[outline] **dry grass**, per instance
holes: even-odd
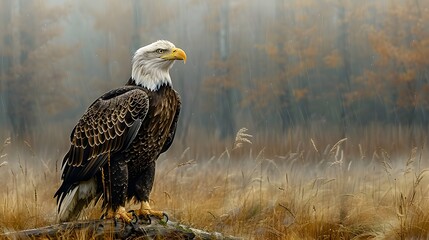
[[[151,196],[153,207],[167,211],[172,219],[197,228],[255,239],[402,239],[429,237],[429,171],[428,150],[425,146],[426,134],[411,134],[412,129],[400,129],[392,127],[379,128],[357,131],[346,139],[337,138],[333,141],[335,134],[322,135],[322,130],[306,133],[291,130],[284,138],[277,136],[264,142],[255,133],[253,138],[244,131],[215,155],[207,157],[192,147],[185,147],[179,152],[177,146],[158,161],[155,185]],[[57,159],[43,158],[34,153],[24,157],[8,157],[9,164],[0,167],[0,228],[4,230],[30,228],[53,223],[55,219],[55,203],[52,196],[58,185],[59,174],[55,166]],[[83,218],[99,217],[96,207],[85,212]],[[388,139],[383,139],[376,134],[384,134]],[[86,239],[83,232],[77,238]],[[379,142],[370,138],[371,132]],[[277,154],[273,149],[277,140]],[[27,162],[41,163],[31,165]],[[220,148],[220,143],[214,148]]]

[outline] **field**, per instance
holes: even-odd
[[[207,137],[191,138],[186,141],[176,140],[173,148],[159,159],[155,183],[151,198],[153,207],[164,210],[169,213],[171,219],[198,228],[251,239],[404,239],[429,237],[429,177],[427,173],[429,153],[427,147],[427,129],[392,126],[373,126],[352,129],[344,139],[337,131],[312,126],[308,128],[291,129],[283,136],[264,134],[249,136],[244,129],[238,132],[235,139],[214,142]],[[7,138],[2,149],[0,163],[7,160],[8,164],[0,164],[0,230],[7,231],[38,227],[54,223],[56,216],[55,202],[52,196],[59,184],[59,163],[63,152],[59,150],[40,151],[30,144],[19,154],[5,156],[10,144]],[[99,218],[99,210],[95,207],[84,212],[82,218]]]

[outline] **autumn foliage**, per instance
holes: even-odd
[[[269,111],[274,109],[268,106],[278,106],[282,103],[287,105],[293,122],[301,122],[300,113],[304,114],[304,119],[325,118],[338,123],[344,117],[348,124],[360,124],[375,121],[410,124],[428,122],[428,70],[429,32],[427,27],[429,6],[425,1],[382,1],[378,2],[340,1],[277,1],[275,13],[265,42],[257,45],[261,53],[258,57],[270,62],[270,70],[254,79],[248,95],[243,96],[243,102],[254,111]],[[325,110],[333,107],[339,110],[329,113]]]

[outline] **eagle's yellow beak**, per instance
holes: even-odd
[[[160,57],[163,59],[168,60],[183,60],[186,64],[186,54],[182,49],[178,48],[173,48],[171,52]]]

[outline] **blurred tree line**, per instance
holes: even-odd
[[[40,128],[55,125],[63,126],[67,134],[88,105],[103,92],[126,83],[130,75],[130,62],[133,52],[140,47],[159,39],[168,39],[186,51],[189,58],[186,65],[176,64],[171,73],[174,86],[181,93],[183,105],[178,136],[184,139],[198,133],[224,138],[234,135],[237,128],[245,126],[253,130],[279,134],[295,126],[305,126],[312,122],[321,122],[338,126],[345,136],[348,128],[373,122],[413,125],[429,123],[429,2],[421,0],[276,0],[270,1],[248,0],[218,0],[208,1],[186,0],[71,1],[15,0],[0,0],[0,130],[16,138],[31,139],[33,132]]]

